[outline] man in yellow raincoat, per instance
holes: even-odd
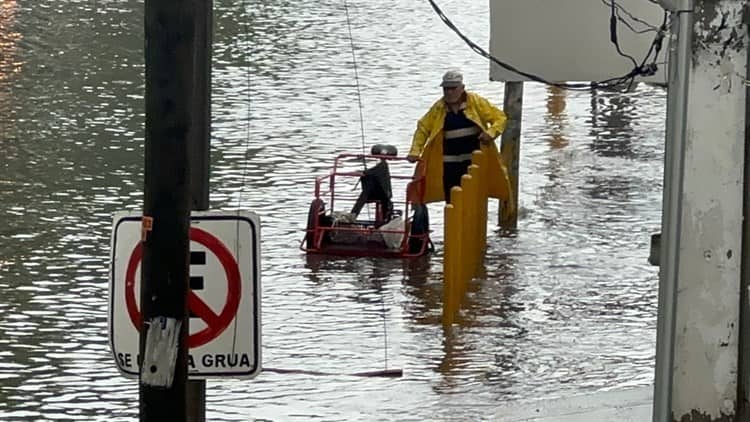
[[[422,159],[422,170],[426,179],[424,203],[443,201],[450,202],[450,189],[454,186],[459,186],[461,178],[471,163],[471,153],[478,148],[488,157],[488,182],[489,196],[504,200],[509,207],[513,206],[511,185],[506,167],[494,141],[505,129],[507,119],[505,113],[476,93],[465,91],[462,74],[456,70],[450,70],[444,74],[442,82],[443,95],[418,122],[407,159],[412,162]]]

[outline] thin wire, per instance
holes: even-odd
[[[249,160],[246,152],[250,150],[251,133],[252,105],[252,97],[251,92],[252,86],[251,73],[251,55],[252,51],[249,47],[244,49],[246,55],[245,78],[246,85],[247,105],[245,124],[245,136],[243,169],[240,190],[238,197],[236,211],[238,217],[241,210],[243,195],[247,185],[246,181],[249,167]],[[239,262],[240,236],[240,222],[237,218],[235,225],[235,247],[234,254],[239,266],[242,264]],[[238,322],[238,318],[235,317],[233,325],[232,352],[234,353],[236,349]],[[249,17],[243,20],[243,29],[245,40],[251,45],[250,40]],[[247,0],[244,0],[243,5],[245,13],[249,13],[250,8]],[[250,279],[241,281],[249,283]],[[254,276],[250,270],[250,277]],[[242,274],[242,268],[240,267],[240,274]]]
[[[245,132],[244,159],[240,190],[238,197],[237,209],[240,209],[245,188],[249,165],[249,161],[247,156],[247,152],[250,148],[251,132],[252,106],[252,98],[251,91],[252,87],[251,80],[251,70],[250,66],[251,60],[251,49],[249,47],[244,49],[247,55],[246,59],[245,76],[247,101],[247,105],[245,123]],[[244,35],[249,45],[250,43],[249,18],[245,18],[243,23]],[[249,7],[246,0],[244,3],[245,12],[248,13]]]
[[[616,50],[620,56],[628,58],[633,64],[634,68],[637,68],[638,65],[635,59],[631,56],[623,52],[620,46],[617,34],[617,7],[616,2],[612,0],[611,5],[610,28],[610,40],[615,46]]]
[[[363,110],[363,109],[356,57],[350,18],[347,1],[344,0],[344,5],[346,16],[354,70],[360,118],[361,137],[362,147],[362,159],[363,167],[367,170],[367,165],[365,156],[366,150]],[[383,314],[384,349],[385,363],[385,369],[388,370],[388,347],[387,326],[384,300],[381,293],[381,307]],[[367,211],[369,214],[369,207]]]
[[[362,159],[362,165],[364,170],[367,170],[366,148],[364,124],[363,109],[360,86],[358,75],[358,70],[352,31],[348,5],[346,0],[344,0],[344,5],[351,49],[355,80],[359,110],[361,135]],[[361,180],[358,180],[354,188],[355,189],[360,185]],[[369,207],[367,208],[368,218],[370,217],[370,212]]]
[[[651,24],[643,20],[636,17],[631,13],[627,11],[624,7],[619,4],[614,4],[617,9],[617,19],[633,32],[637,34],[641,34],[651,32],[655,32],[659,30],[658,28]],[[621,14],[625,14],[629,19],[642,25],[646,27],[646,29],[638,30],[633,27],[628,21],[621,16]],[[606,0],[602,0],[600,1],[610,8],[615,1],[616,0],[610,0],[611,3]]]
[[[347,1],[344,0],[344,6],[346,15],[349,38],[351,49],[356,85],[360,119],[362,150],[362,154],[365,155],[366,148],[365,145],[365,136],[363,112],[363,108],[361,96],[360,85],[358,75],[358,71],[355,50],[348,6]],[[366,163],[363,156],[363,163],[366,168]]]
[[[388,340],[387,331],[386,310],[383,296],[382,287],[381,289],[381,308],[383,315],[383,321],[384,343],[384,369],[388,371]]]

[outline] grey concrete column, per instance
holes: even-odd
[[[678,255],[679,266],[676,307],[672,404],[672,417],[677,421],[734,421],[737,404],[737,392],[741,238],[745,123],[745,95],[744,76],[746,72],[748,36],[743,23],[743,13],[747,2],[732,0],[696,0],[695,4],[694,35],[688,87],[690,93],[688,102],[680,237]]]

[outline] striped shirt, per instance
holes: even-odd
[[[456,162],[471,161],[471,155],[474,150],[479,149],[480,144],[478,138],[481,131],[479,127],[465,116],[463,111],[466,107],[466,103],[462,103],[457,113],[448,110],[445,118],[444,129],[443,162]]]

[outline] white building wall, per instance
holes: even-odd
[[[633,67],[631,61],[619,55],[610,40],[610,7],[601,0],[490,0],[490,53],[498,59],[526,72],[540,76],[549,81],[598,81],[627,74]],[[654,31],[638,35],[620,23],[617,27],[618,39],[623,52],[633,56],[639,64],[654,39]],[[662,25],[664,13],[660,6],[647,0],[616,0],[616,4],[621,6],[632,15],[657,27]],[[515,73],[508,71],[493,63],[490,68],[490,79],[496,81],[524,81],[528,79]],[[645,80],[653,82],[665,82],[667,39],[665,38],[659,61],[663,63],[658,74]],[[636,30],[646,29],[644,25],[634,24]]]

